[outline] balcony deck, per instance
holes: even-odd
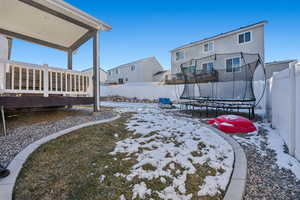
[[[50,107],[65,106],[89,104],[93,104],[93,98],[91,93],[92,79],[88,74],[81,72],[72,70],[68,70],[50,67],[46,65],[37,65],[5,60],[1,60],[0,63],[0,87],[0,105],[6,108],[20,108],[43,107]]]

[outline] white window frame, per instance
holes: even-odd
[[[214,41],[210,41],[203,44],[203,53],[207,53],[214,52]],[[205,44],[206,46],[207,44],[209,49],[209,45],[211,42],[212,46],[212,49],[210,50],[208,49],[208,51],[205,51]]]
[[[237,44],[240,45],[248,44],[252,42],[253,40],[253,36],[252,31],[249,30],[249,31],[242,32],[237,34]],[[245,38],[245,33],[246,33],[249,32],[250,34],[250,41],[247,41],[246,43]],[[244,36],[244,42],[243,43],[239,43],[239,36],[243,34]]]
[[[225,58],[224,63],[225,63],[224,67],[225,65],[225,73],[236,73],[241,72],[241,57],[239,56],[235,56],[237,57],[231,57]],[[227,60],[231,60],[230,59],[232,60],[236,58],[239,58],[240,66],[239,65],[239,70],[234,72],[233,70],[231,72],[227,72]],[[233,69],[233,67],[231,68]]]
[[[135,71],[136,67],[135,65],[131,65],[130,67],[130,71]]]
[[[179,50],[175,52],[175,61],[177,61],[177,62],[184,59],[185,57],[185,51],[183,50]],[[183,57],[178,59],[177,58],[177,53],[181,53],[180,52],[182,53]]]

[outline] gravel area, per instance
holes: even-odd
[[[279,167],[276,161],[276,152],[272,149],[268,148],[268,140],[266,131],[263,126],[259,126],[258,136],[260,139],[259,146],[248,143],[243,140],[248,138],[241,139],[237,139],[243,148],[246,154],[248,163],[248,174],[246,186],[246,191],[244,196],[244,200],[270,200],[268,199],[277,200],[296,200],[300,199],[300,180],[297,180],[294,174],[291,170]]]
[[[4,166],[8,166],[8,165],[17,154],[21,151],[27,146],[35,141],[39,140],[41,138],[59,131],[65,129],[87,122],[94,121],[111,118],[111,117],[116,116],[114,112],[110,110],[104,110],[98,113],[93,113],[90,108],[76,108],[76,116],[68,116],[62,119],[56,120],[47,121],[36,123],[30,125],[26,125],[15,128],[12,127],[8,128],[8,136],[0,136],[0,164]]]
[[[289,169],[280,167],[278,164],[277,159],[278,156],[274,149],[271,149],[269,145],[270,141],[269,141],[268,137],[273,137],[267,127],[271,124],[265,124],[258,122],[261,120],[257,119],[256,125],[258,126],[258,132],[254,135],[250,134],[245,137],[235,136],[234,137],[239,143],[245,151],[247,157],[248,167],[248,171],[245,195],[244,196],[244,200],[300,200],[300,179],[297,179],[294,173]],[[282,147],[282,151],[283,153],[288,151],[287,147]],[[204,123],[208,118],[203,118]],[[285,156],[290,157],[287,153]],[[184,116],[188,116],[189,113]]]

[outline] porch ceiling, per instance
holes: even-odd
[[[61,0],[1,0],[0,7],[0,33],[10,37],[13,37],[53,48],[66,51],[70,50],[73,51],[75,50],[94,35],[97,30],[110,30],[111,28],[109,25],[95,18],[94,18]]]

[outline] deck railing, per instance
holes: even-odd
[[[45,64],[46,65],[39,65],[17,62],[4,60],[0,60],[0,87],[2,95],[7,94],[17,94],[15,95],[29,94],[42,95],[46,97],[50,95],[63,96],[89,96],[89,88],[92,84],[90,83],[91,79],[90,75],[82,72],[49,67]]]

